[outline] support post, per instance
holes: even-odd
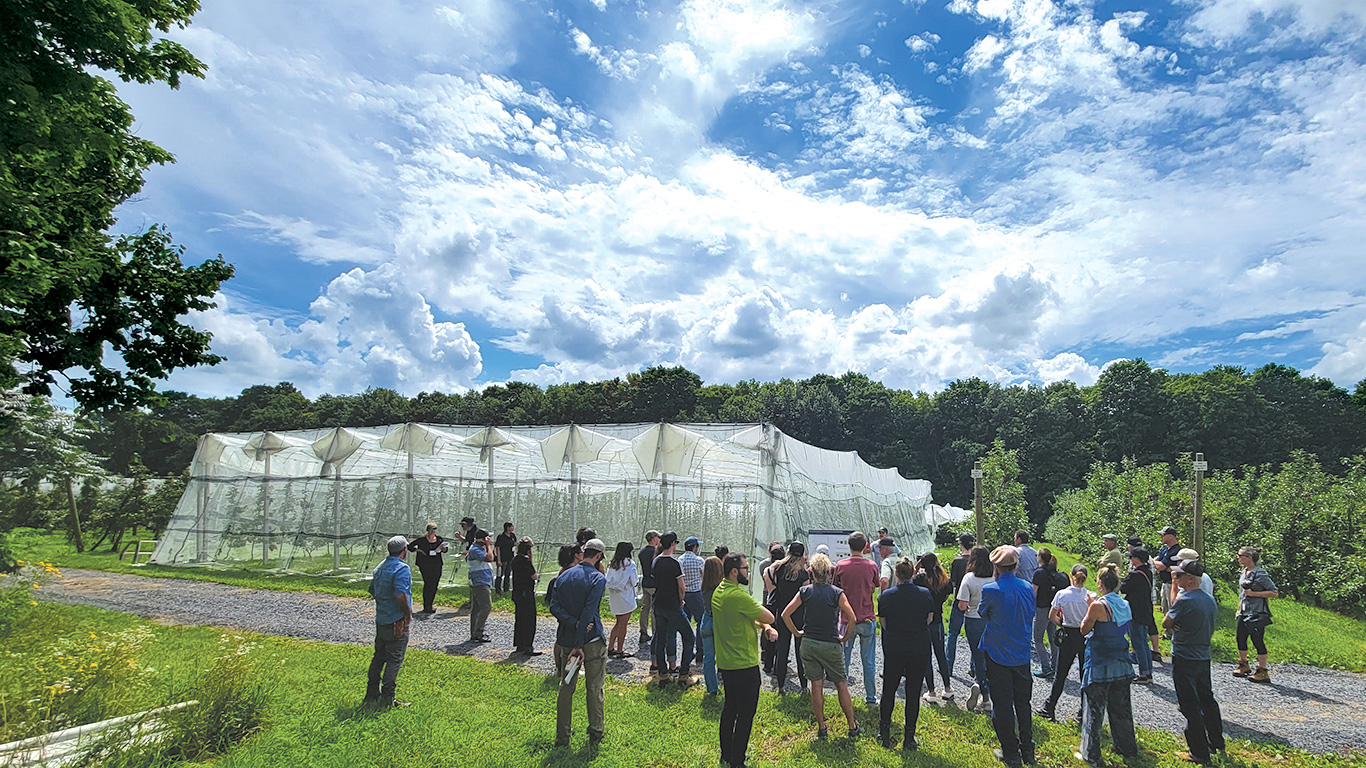
[[[264,566],[268,564],[268,551],[269,545],[268,524],[271,493],[270,479],[271,469],[271,453],[267,453],[264,459],[264,469],[262,514],[261,527],[261,539],[262,553],[261,564]]]
[[[341,527],[340,516],[341,474],[340,463],[338,463],[335,472],[333,501],[334,517],[333,573],[340,572]]]
[[[977,544],[983,546],[987,546],[985,539],[985,523],[982,498],[982,480],[984,475],[981,460],[976,460],[971,475],[973,480],[974,490],[974,504]]]
[[[1203,483],[1204,477],[1209,465],[1204,459],[1203,453],[1196,453],[1193,465],[1195,478],[1194,499],[1193,546],[1203,559],[1206,554],[1204,547]]]

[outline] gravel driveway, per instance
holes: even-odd
[[[39,594],[43,599],[70,604],[84,604],[167,622],[232,627],[263,633],[340,643],[369,645],[373,640],[373,602],[312,592],[283,592],[247,589],[206,582],[65,569],[63,578],[49,583]],[[1232,665],[1215,663],[1213,680],[1229,736],[1288,745],[1317,753],[1366,748],[1366,675],[1289,664],[1273,665],[1273,684],[1261,686],[1231,677]],[[512,615],[494,613],[487,624],[492,644],[470,644],[467,612],[440,606],[436,615],[415,617],[411,646],[491,661],[513,661],[533,671],[549,673],[554,665],[548,652],[554,640],[554,622],[546,616],[538,619],[536,647],[547,654],[531,658],[511,655]],[[1132,687],[1136,723],[1180,734],[1185,724],[1176,707],[1168,666],[1156,665],[1153,685]],[[619,678],[645,680],[649,662],[643,653],[639,658],[608,661],[607,671]],[[966,641],[961,638],[954,686],[960,707],[970,682],[965,679],[968,655]],[[1061,717],[1078,710],[1075,671],[1057,708]],[[1047,698],[1047,685],[1037,680],[1033,695],[1036,706]],[[627,641],[627,650],[635,651],[638,626],[633,622]],[[856,701],[862,697],[861,681],[851,685]],[[852,676],[859,676],[857,652]],[[795,691],[795,677],[789,678],[788,688]]]

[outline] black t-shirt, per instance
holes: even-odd
[[[838,625],[840,618],[840,600],[843,594],[841,589],[829,584],[813,583],[802,586],[799,591],[802,599],[802,607],[805,611],[804,624],[797,624],[794,618],[794,624],[802,628],[806,639],[834,642],[838,642]]]
[[[883,643],[884,656],[903,657],[910,655],[928,655],[931,650],[927,619],[935,610],[934,599],[926,588],[910,583],[904,583],[884,591],[879,598],[878,616],[884,620]]]
[[[502,533],[495,539],[494,543],[499,561],[503,563],[510,563],[513,559],[517,541],[516,536]]]
[[[1036,594],[1036,608],[1046,609],[1051,607],[1054,596],[1062,589],[1070,585],[1068,577],[1055,569],[1046,569],[1040,568],[1033,576],[1033,584],[1037,587]]]
[[[771,577],[776,586],[772,597],[773,613],[779,617],[804,584],[810,581],[809,571],[804,568],[798,570],[794,577],[786,577],[786,571],[781,562],[770,566]],[[797,628],[802,628],[805,620],[805,605],[796,610],[792,616],[793,623]]]
[[[1130,606],[1133,616],[1133,620],[1144,626],[1155,626],[1156,621],[1153,613],[1152,590],[1153,581],[1150,566],[1146,566],[1133,570],[1125,576],[1120,586],[1120,591]]]
[[[660,555],[653,562],[653,573],[656,583],[656,591],[654,597],[654,605],[656,610],[663,609],[668,610],[677,608],[681,606],[681,602],[678,589],[678,580],[682,575],[681,567],[677,560],[668,555]]]
[[[640,583],[643,588],[655,588],[657,583],[655,579],[653,565],[656,554],[656,547],[647,545],[641,549],[639,554],[640,570]]]
[[[958,592],[963,578],[966,574],[967,570],[968,558],[967,554],[960,553],[951,563],[949,572],[950,578],[950,582],[954,595]]]
[[[408,545],[407,550],[418,553],[414,560],[419,570],[430,569],[442,569],[442,558],[438,551],[445,541],[443,537],[437,536],[434,542],[428,541],[425,535],[411,541]]]
[[[512,589],[518,592],[527,592],[534,591],[535,585],[535,569],[530,557],[526,555],[517,555],[511,561]]]

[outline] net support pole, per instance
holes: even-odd
[[[570,467],[570,499],[571,529],[577,532],[578,528],[577,523],[577,511],[579,491],[579,481],[578,466],[576,462],[571,462]]]
[[[335,471],[333,501],[334,533],[333,556],[333,572],[339,572],[340,568],[341,533],[340,509],[341,481],[341,468],[339,462]]]
[[[407,515],[408,531],[414,531],[416,527],[416,519],[414,506],[415,490],[415,458],[413,452],[407,451],[407,466],[405,490],[405,504]]]
[[[490,526],[493,525],[494,516],[494,452],[490,449],[488,461],[487,492],[487,518]]]
[[[261,563],[264,566],[268,564],[268,549],[269,545],[268,524],[271,493],[270,479],[271,469],[271,453],[267,453],[264,459],[264,473],[261,530],[261,544],[262,548]]]

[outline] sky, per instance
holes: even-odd
[[[177,163],[149,170],[144,192],[120,210],[122,230],[164,222],[193,263],[220,253],[237,268],[209,311],[191,315],[226,363],[174,373],[166,387],[221,397],[253,384],[292,381],[309,396],[387,387],[404,394],[475,389],[512,380],[549,384],[616,377],[654,365],[685,365],[710,384],[859,371],[892,387],[932,391],[965,376],[1007,383],[1093,382],[1111,361],[1139,357],[1175,372],[1280,362],[1351,388],[1366,372],[1366,3],[1358,0],[891,0],[877,1],[413,0],[205,0],[192,26],[171,33],[208,65],[207,76],[181,85],[118,85],[136,117],[135,131],[175,153]]]

